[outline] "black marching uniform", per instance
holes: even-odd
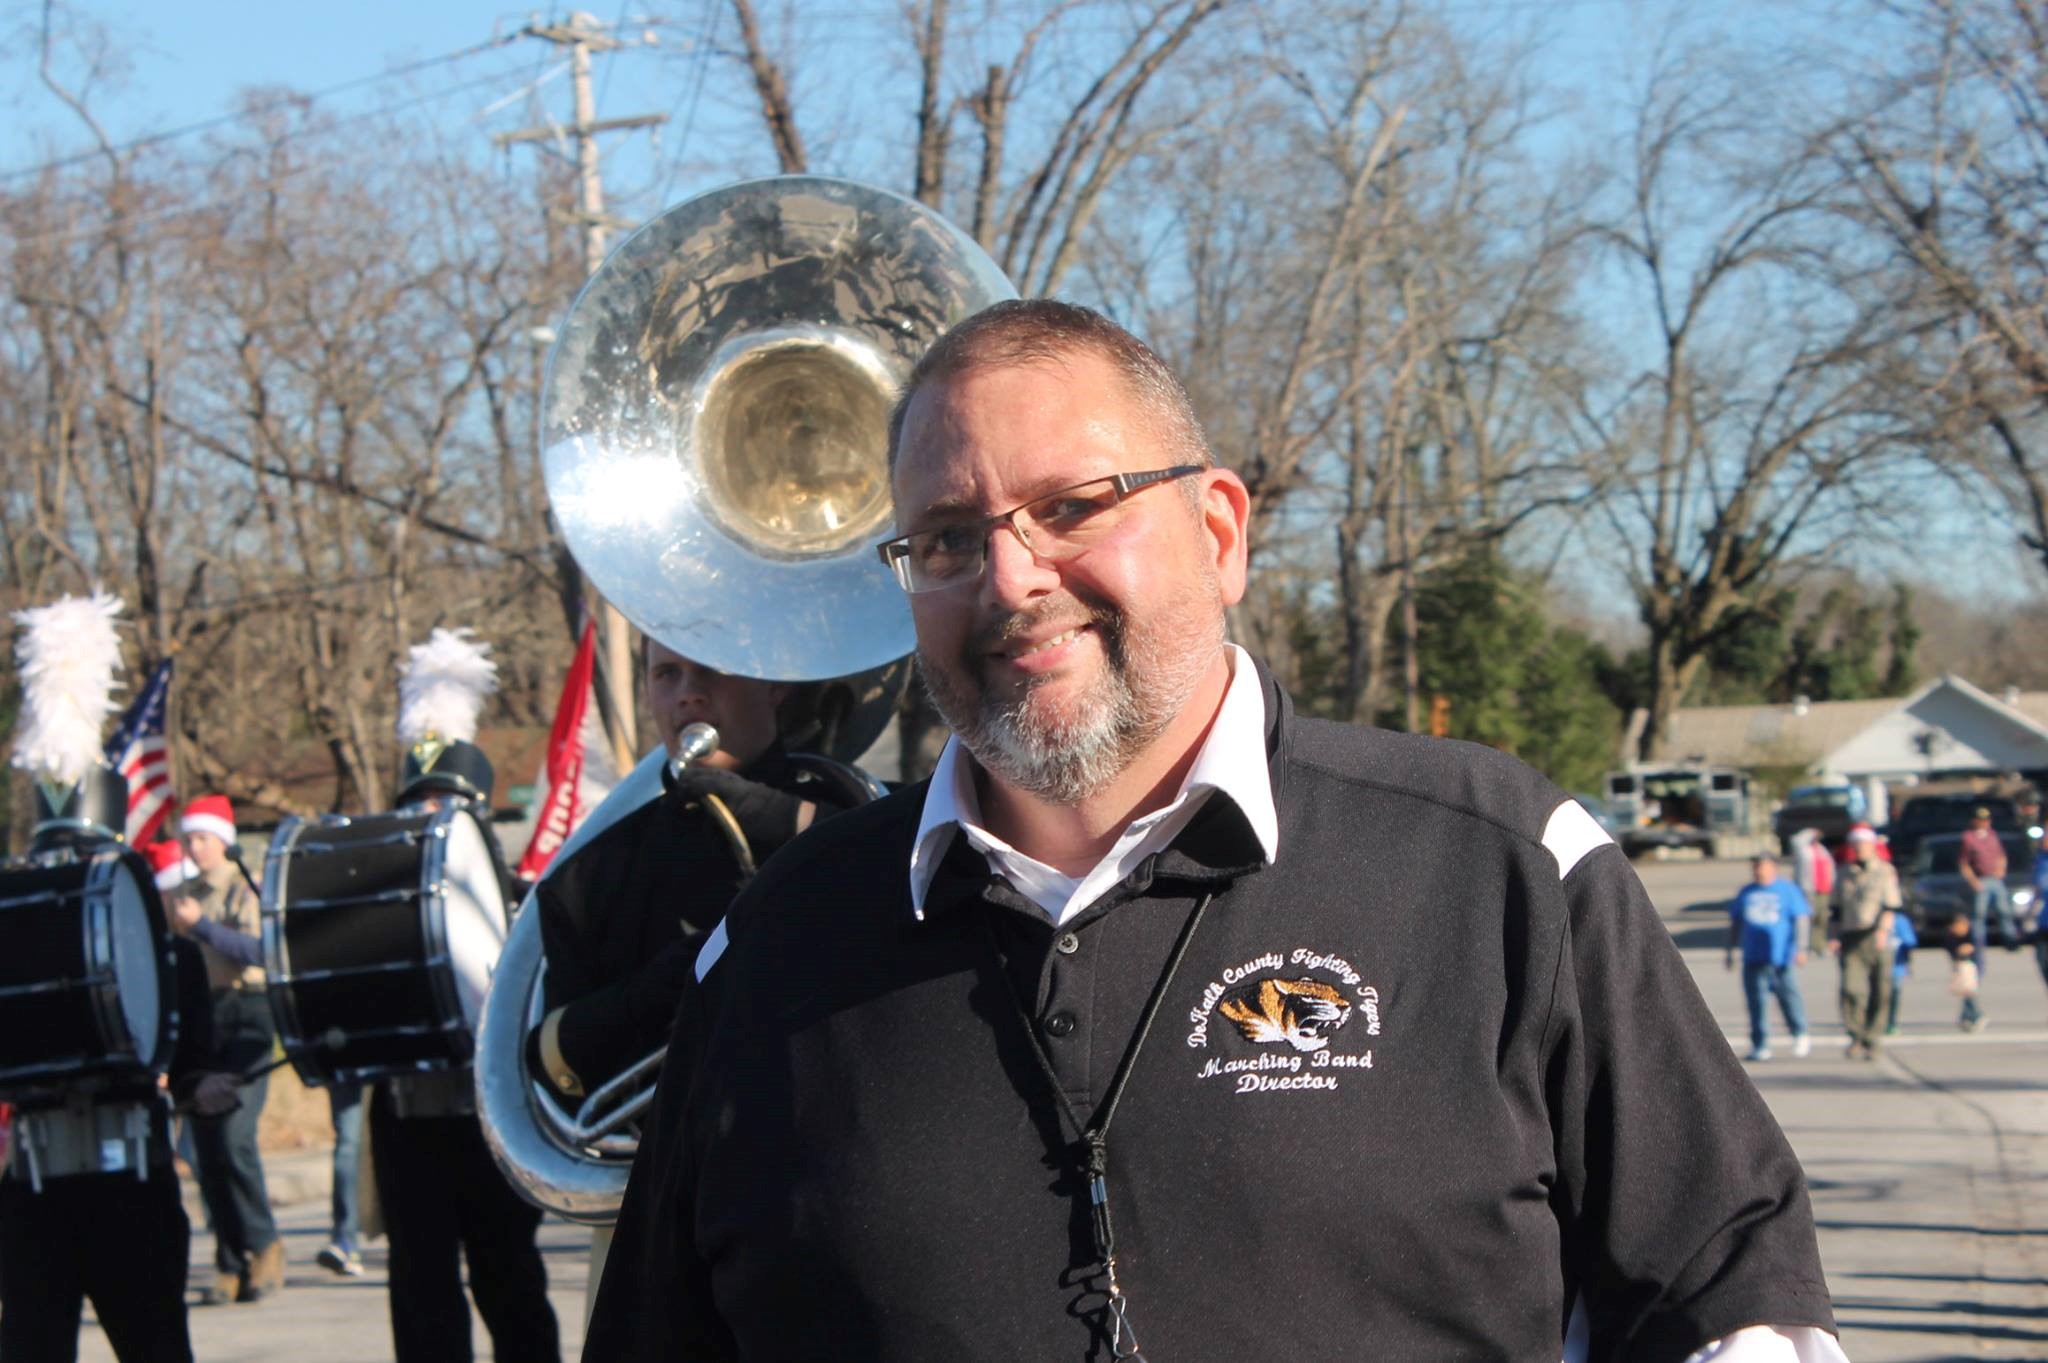
[[[697,765],[678,778],[664,771],[664,793],[599,834],[538,884],[536,897],[544,955],[546,1021],[529,1037],[529,1065],[570,1105],[666,1041],[699,951],[749,877],[733,839],[703,798],[717,797],[733,816],[752,861],[758,866],[794,836],[800,805],[811,800],[821,817],[835,811],[835,792],[806,777],[777,745],[739,774]]]
[[[129,1096],[150,1108],[145,1178],[129,1168],[43,1176],[41,1192],[34,1191],[20,1145],[31,1136],[38,1114],[34,1108],[16,1109],[13,1159],[0,1184],[0,1361],[7,1363],[67,1363],[76,1358],[82,1303],[87,1298],[120,1363],[191,1363],[186,1296],[191,1231],[172,1160],[167,1111],[170,1101],[189,1098],[214,1047],[205,966],[196,946],[181,939],[174,944],[180,1027],[170,1071],[169,1095]]]
[[[498,1168],[485,1142],[475,1105],[473,1071],[467,1067],[381,1080],[370,1097],[369,1123],[373,1169],[389,1248],[389,1309],[397,1363],[465,1363],[474,1356],[462,1268],[467,1260],[469,1291],[490,1333],[497,1363],[560,1363],[559,1326],[547,1296],[547,1273],[535,1239],[542,1212],[519,1196]],[[504,863],[488,821],[491,766],[474,745],[456,741],[422,765],[411,760],[399,799],[401,808],[438,793],[473,802],[502,874]]]
[[[57,1101],[24,1103],[16,1108],[8,1167],[0,1180],[0,1363],[69,1363],[76,1358],[83,1301],[89,1300],[120,1363],[191,1363],[185,1291],[190,1249],[190,1225],[181,1200],[169,1132],[170,1103],[189,1098],[214,1047],[206,966],[197,947],[187,940],[173,939],[177,1034],[165,1092],[140,1081],[127,1089],[80,1089]],[[137,1149],[118,1135],[131,1120],[144,1132]],[[115,840],[76,838],[81,856]],[[123,782],[117,813],[105,815],[116,827],[126,808]]]

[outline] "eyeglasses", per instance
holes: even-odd
[[[878,554],[907,593],[924,593],[978,580],[986,565],[988,540],[997,528],[1007,525],[1034,555],[1048,560],[1073,558],[1099,542],[1122,521],[1121,502],[1138,491],[1205,471],[1201,465],[1181,465],[1159,470],[1127,473],[1096,479],[1052,492],[1005,512],[909,534],[877,545]]]

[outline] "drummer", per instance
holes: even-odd
[[[185,1291],[191,1228],[182,1204],[169,1135],[169,1099],[216,1119],[236,1105],[236,1076],[205,1070],[213,1042],[205,966],[196,947],[180,940],[174,947],[179,1033],[162,1093],[75,1092],[60,1106],[24,1103],[16,1117],[13,1160],[0,1180],[0,1358],[31,1360],[75,1357],[82,1299],[90,1298],[97,1319],[120,1363],[190,1363]],[[109,1160],[103,1134],[123,1125],[117,1116],[125,1106],[144,1109],[140,1158]],[[44,852],[53,842],[40,828],[31,850]],[[125,783],[109,769],[103,778],[124,788],[118,807],[125,811]],[[33,1170],[26,1152],[32,1142],[39,1155]],[[96,845],[117,846],[109,835]]]
[[[469,1292],[490,1334],[498,1363],[560,1363],[559,1329],[547,1295],[547,1274],[535,1239],[542,1213],[512,1190],[489,1152],[475,1107],[473,1070],[464,1066],[379,1081],[369,1101],[371,1162],[390,1252],[389,1307],[397,1363],[469,1363],[473,1356],[469,1305],[463,1295],[462,1263],[467,1258]],[[454,804],[472,809],[501,866],[488,818],[495,773],[474,739],[476,719],[496,677],[486,647],[468,638],[466,631],[435,630],[428,643],[411,649],[401,674],[400,738],[408,744],[395,805],[401,810],[438,810]]]
[[[6,1170],[0,1177],[0,1360],[74,1359],[86,1298],[120,1363],[191,1363],[185,1294],[191,1235],[173,1164],[168,1122],[172,1097],[212,1115],[235,1104],[234,1076],[202,1073],[212,1042],[204,963],[190,944],[175,942],[169,981],[178,1037],[164,1077],[149,1072],[161,1049],[161,1032],[120,1037],[144,1063],[124,1074],[117,1069],[9,1084],[17,1106]],[[126,783],[103,759],[99,736],[120,654],[116,625],[119,601],[99,594],[19,612],[23,702],[12,763],[30,773],[36,816],[29,861],[0,870],[0,899],[49,895],[51,903],[7,914],[17,932],[58,911],[56,878],[69,873],[75,891],[84,879],[80,860],[119,848],[128,808]],[[124,880],[149,910],[157,891],[139,883],[151,873],[128,856],[92,867],[92,880],[109,886],[109,950],[117,964],[152,961],[154,951],[129,951],[156,930],[151,915],[122,911]],[[164,1009],[117,1009],[128,1025],[165,1025]],[[94,1045],[88,1038],[51,1037],[52,1046]],[[131,976],[118,967],[115,982],[125,995]]]
[[[208,977],[215,1042],[212,1067],[230,1071],[254,1070],[271,1057],[275,1042],[260,953],[260,902],[240,861],[234,810],[227,796],[213,794],[190,800],[180,813],[179,836],[198,873],[171,892],[166,905],[173,927],[198,941]],[[265,1076],[243,1087],[240,1106],[221,1117],[200,1117],[193,1122],[195,1170],[215,1238],[216,1279],[201,1291],[202,1304],[258,1301],[284,1286],[285,1249],[273,1216],[258,1147],[258,1127],[269,1084]]]

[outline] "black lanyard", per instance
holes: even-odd
[[[1127,1301],[1117,1279],[1113,1227],[1108,1194],[1107,1134],[1139,1054],[1213,894],[1204,893],[1181,930],[1165,966],[1150,995],[1118,1067],[1096,1121],[1088,1123],[1066,1095],[1014,977],[1005,962],[988,908],[982,908],[983,928],[1038,1065],[1063,1114],[1077,1135],[1088,1185],[1094,1245],[1100,1271],[1105,1275],[1109,1311],[1114,1322],[1110,1342],[1113,1358],[1145,1363],[1128,1315]]]

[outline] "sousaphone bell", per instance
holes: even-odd
[[[783,723],[785,742],[849,762],[880,735],[908,676],[913,637],[906,601],[871,547],[892,535],[886,425],[895,394],[917,360],[945,329],[1015,291],[980,246],[929,208],[888,191],[841,180],[796,175],[733,184],[674,206],[623,241],[577,296],[550,356],[543,393],[543,465],[552,510],[574,558],[606,598],[643,632],[677,652],[728,674],[803,684]],[[494,1155],[526,1198],[576,1221],[615,1220],[635,1142],[632,1123],[649,1101],[658,1052],[629,1072],[636,1094],[605,1085],[603,1102],[566,1115],[525,1068],[525,1045],[543,965],[531,894],[512,928],[483,1013],[477,1067],[479,1110]],[[592,814],[555,862],[659,792],[663,752],[657,749]]]

